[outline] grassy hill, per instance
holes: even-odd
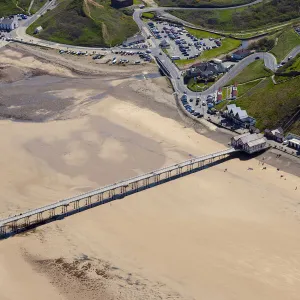
[[[238,82],[238,92],[239,98],[235,101],[225,101],[217,105],[216,109],[221,109],[227,104],[234,103],[242,108],[247,110],[248,114],[256,118],[257,122],[256,126],[260,129],[273,128],[281,126],[287,122],[291,116],[293,116],[300,106],[300,92],[299,88],[300,84],[300,76],[293,77],[275,76],[277,84],[274,83],[271,77],[274,74],[270,71],[266,70],[262,61],[258,60],[249,65],[229,83]],[[300,120],[293,124],[289,131],[300,135]],[[294,63],[297,63],[296,58]]]
[[[277,126],[281,126],[288,121],[288,120],[297,110],[300,105],[300,91],[298,87],[300,86],[300,76],[298,76],[289,80],[275,85],[270,77],[263,80],[242,97],[236,101],[236,104],[247,111],[249,115],[254,116],[257,120],[257,126],[261,129],[270,128],[274,128]],[[293,132],[296,133],[300,133],[299,131]]]
[[[265,3],[265,2],[245,8],[230,9],[215,11],[198,11],[194,10],[176,11],[171,11],[172,14],[182,19],[192,23],[206,28],[219,30],[222,31],[237,32],[244,30],[262,28],[268,25],[282,23],[300,17],[300,0],[272,0]]]
[[[276,45],[272,48],[271,53],[273,53],[277,58],[279,62],[286,57],[293,48],[299,45],[300,45],[300,36],[295,32],[293,28],[284,31],[278,36],[278,40]]]
[[[30,4],[31,0],[21,0],[19,1],[15,0],[0,0],[0,17],[5,16],[12,15],[10,14],[26,13]]]
[[[111,8],[109,0],[63,0],[56,8],[48,12],[28,28],[27,33],[32,34],[37,26],[42,26],[44,30],[36,36],[40,38],[56,42],[75,45],[90,46],[112,46],[120,43],[125,39],[138,31],[138,28],[131,16],[126,15],[124,11]]]
[[[257,60],[250,64],[235,77],[229,84],[233,84],[236,82],[239,84],[244,83],[258,79],[270,76],[274,74],[269,70],[264,67],[264,62],[261,60]]]
[[[197,0],[159,0],[155,1],[158,2],[160,6],[171,6],[176,7],[174,6],[185,7],[217,7],[236,6],[252,2],[255,0],[205,0],[201,1]]]

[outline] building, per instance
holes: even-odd
[[[189,79],[190,78],[197,78],[206,80],[215,79],[218,75],[226,72],[226,70],[222,63],[208,62],[202,62],[192,66],[186,73],[186,77]]]
[[[288,146],[297,150],[300,151],[300,139],[293,138],[289,140],[288,141]]]
[[[231,139],[231,144],[234,148],[243,150],[244,151],[250,154],[261,151],[268,148],[268,146],[266,138],[261,134],[255,134],[246,133],[241,135],[236,136]]]
[[[0,30],[4,30],[9,31],[16,29],[19,25],[17,16],[12,16],[14,17],[6,18],[0,18]]]
[[[288,146],[297,150],[300,152],[300,136],[290,133],[286,136],[287,143],[288,141]]]
[[[170,44],[164,39],[164,41],[163,39],[159,45],[162,49],[165,49],[170,48]]]
[[[125,41],[123,42],[123,46],[127,47],[130,46],[145,42],[145,38],[140,34],[138,34],[134,36],[129,38]]]
[[[111,0],[111,6],[115,8],[121,8],[133,5],[133,0]]]
[[[227,105],[227,109],[224,114],[225,116],[226,117],[231,120],[236,124],[244,128],[250,128],[251,126],[255,126],[256,120],[252,117],[247,114],[246,110],[242,110],[239,106],[238,108],[235,104],[229,104],[231,105]]]
[[[283,130],[280,126],[279,128],[272,130],[266,129],[265,132],[265,136],[266,138],[271,139],[277,142],[282,143],[284,140]]]
[[[241,49],[236,51],[232,54],[231,59],[235,61],[241,60],[246,57],[250,55],[251,54],[253,53],[249,50],[245,49]]]
[[[236,99],[238,95],[238,92],[237,83],[236,83],[232,86],[231,91],[231,97],[232,99]]]
[[[222,95],[223,97],[222,88],[219,88],[217,92],[217,97],[216,101],[217,103],[222,101]]]
[[[38,34],[39,33],[43,30],[42,26],[38,26],[34,31],[34,34]]]

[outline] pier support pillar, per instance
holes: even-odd
[[[79,209],[79,200],[78,200],[74,202],[73,201],[74,209]]]
[[[166,173],[167,177],[168,180],[172,175],[172,171],[167,171],[167,175]]]
[[[25,226],[26,227],[30,225],[30,217],[25,217],[25,218],[24,222]]]
[[[61,213],[63,214],[67,213],[67,212],[68,208],[67,210],[68,206],[69,205],[63,205],[61,208]]]
[[[39,213],[37,213],[37,222],[39,222],[43,220],[43,217],[41,212]]]
[[[85,202],[86,206],[92,205],[91,204],[91,197],[87,197],[86,200],[86,204]]]
[[[99,202],[103,201],[103,193],[99,193],[101,194],[98,194],[98,198],[97,201]]]
[[[50,218],[54,217],[56,213],[55,212],[55,208],[53,208],[49,210],[49,216]]]
[[[3,235],[7,234],[6,233],[6,226],[4,225],[5,226],[1,226],[0,229],[0,236]]]
[[[12,232],[16,231],[18,226],[17,221],[13,221],[11,224],[11,226]]]
[[[143,179],[143,184],[144,186],[148,186],[149,184],[149,178],[145,178],[147,179]]]
[[[114,199],[115,195],[115,189],[111,189],[113,190],[109,190],[109,198],[110,198]]]

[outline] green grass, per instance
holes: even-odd
[[[295,46],[300,45],[300,38],[298,34],[296,34],[293,28],[289,28],[288,30],[283,31],[281,35],[279,35],[277,45],[275,45],[271,52],[272,53],[277,57],[278,61],[280,61],[285,58],[288,54]]]
[[[297,71],[295,72],[300,72],[300,54],[299,54],[292,60],[291,61],[291,62],[287,67],[285,70],[285,72],[288,72],[286,73]]]
[[[200,92],[204,91],[210,87],[211,85],[215,83],[216,82],[206,82],[208,83],[201,82],[199,83],[195,82],[193,78],[191,78],[188,83],[187,87],[192,91],[196,92]]]
[[[193,10],[184,10],[180,11],[170,10],[170,13],[186,21],[194,24],[203,28],[217,30],[221,32],[242,33],[249,30],[261,30],[276,25],[285,23],[289,21],[299,19],[300,17],[300,10],[296,8],[300,7],[300,0],[285,0],[277,1],[274,0],[266,2],[260,3],[252,6],[240,8],[220,10],[201,11]],[[203,3],[200,1],[196,3]]]
[[[241,84],[238,85],[238,97],[241,97],[242,96],[251,89],[258,84],[261,80],[259,80],[261,79],[257,80]]]
[[[297,135],[300,135],[300,120],[298,121],[297,121],[290,127],[288,131],[293,133]]]
[[[133,0],[133,4],[135,5],[139,5],[144,3],[140,0]]]
[[[224,109],[226,105],[227,105],[231,102],[227,100],[225,100],[221,102],[214,106],[214,108],[220,111]]]
[[[176,7],[174,6],[185,7],[222,7],[239,5],[249,3],[254,1],[252,0],[205,0],[201,1],[189,0],[157,0],[156,2],[161,6],[171,6]]]
[[[7,16],[14,14],[23,13],[27,13],[28,8],[30,4],[30,0],[19,0],[21,1],[13,0],[1,0],[0,3],[0,17]],[[17,6],[18,3],[19,9]]]
[[[83,0],[64,0],[56,8],[48,12],[34,23],[27,29],[27,33],[32,35],[37,26],[42,26],[43,30],[36,37],[55,42],[74,45],[89,46],[113,46],[122,43],[123,40],[137,32],[138,28],[131,16],[126,15],[123,11],[112,8],[109,0],[95,0],[101,7],[89,4],[88,8],[83,6]]]
[[[148,19],[153,19],[155,16],[155,14],[150,12],[144,12],[143,14],[142,12],[142,17]]]
[[[204,51],[201,56],[201,60],[209,60],[213,58],[219,57],[219,56],[227,54],[237,48],[241,45],[241,42],[238,40],[233,39],[229,38],[223,38],[221,42],[222,42],[222,45],[219,47],[213,49],[207,50]]]
[[[223,87],[222,90],[222,98],[223,100],[227,99],[227,87]]]
[[[267,78],[263,80],[252,89],[250,93],[237,100],[236,101],[237,106],[247,110],[248,114],[256,118],[257,122],[257,127],[262,130],[266,128],[274,128],[283,124],[296,112],[300,103],[300,78],[299,76],[280,84],[274,85],[271,78]]]
[[[187,27],[184,28],[191,34],[198,38],[220,38],[221,36],[217,34],[197,29],[194,29]]]
[[[264,67],[264,62],[261,60],[255,60],[254,62],[250,64],[244,69],[232,80],[227,84],[231,85],[229,84],[234,84],[235,82],[239,83],[243,83],[255,80],[257,79],[271,76],[273,73],[269,70]]]
[[[30,13],[32,14],[36,13],[39,9],[43,7],[43,5],[48,1],[46,0],[34,0],[34,2],[31,9]]]
[[[219,56],[227,54],[240,46],[241,42],[239,40],[228,38],[223,38],[222,40],[222,44],[220,47],[208,50],[205,50],[198,58],[192,59],[185,59],[177,60],[175,61],[176,65],[180,67],[183,66],[197,62],[202,61],[207,61],[213,58],[219,57]],[[207,32],[198,30],[194,30],[193,34],[197,37],[203,37],[205,38],[210,37],[217,38],[220,36],[216,35],[209,34]],[[206,36],[202,33],[208,34]]]

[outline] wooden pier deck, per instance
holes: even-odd
[[[38,208],[30,210],[21,214],[0,220],[0,239],[16,234],[49,222],[69,216],[80,211],[100,205],[116,199],[122,198],[126,196],[157,185],[205,168],[218,162],[239,151],[233,148],[229,148],[222,151],[206,155],[193,158],[180,163],[158,169],[126,180],[111,184],[95,190],[73,197],[69,198]]]

